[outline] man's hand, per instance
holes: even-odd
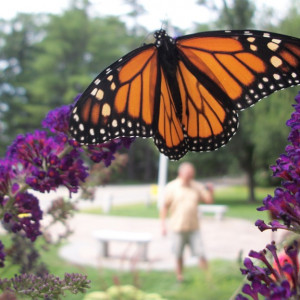
[[[215,192],[214,191],[214,185],[210,182],[209,182],[205,184],[207,190],[211,193]]]

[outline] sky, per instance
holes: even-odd
[[[140,21],[145,27],[151,31],[161,28],[163,21],[170,20],[172,25],[179,27],[183,29],[191,28],[194,23],[206,23],[216,16],[206,9],[195,4],[197,0],[140,0],[140,2],[148,12],[141,17]],[[35,13],[43,12],[46,13],[60,13],[69,7],[70,0],[25,0],[12,0],[6,1],[2,0],[0,14],[0,18],[9,19],[15,16],[18,12]],[[122,0],[90,0],[91,4],[91,13],[95,15],[104,15],[113,14],[118,15],[126,13],[128,11],[128,7],[124,5]],[[255,0],[258,11],[262,11],[263,7],[270,7],[274,9],[276,17],[280,18],[284,16],[288,9],[290,0]],[[223,0],[215,0],[216,3],[221,3]]]

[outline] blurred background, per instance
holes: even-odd
[[[76,95],[84,90],[93,78],[108,65],[129,51],[149,41],[154,30],[167,26],[178,35],[214,29],[243,29],[248,28],[273,31],[299,37],[300,22],[299,9],[299,0],[280,1],[218,0],[213,1],[197,0],[176,1],[116,0],[107,1],[101,0],[79,0],[49,1],[45,2],[33,0],[23,1],[12,0],[4,3],[0,13],[0,155],[4,154],[7,146],[17,134],[33,130],[40,127],[40,122],[49,110],[61,105],[71,103]],[[249,200],[254,201],[254,185],[271,185],[269,166],[283,150],[288,132],[284,124],[291,112],[291,104],[296,93],[292,88],[286,91],[277,93],[248,110],[240,113],[241,121],[238,133],[226,147],[212,153],[196,154],[190,153],[183,159],[191,161],[197,166],[199,177],[241,176],[245,174],[249,187]],[[129,150],[127,165],[121,170],[110,175],[110,182],[147,183],[157,181],[158,153],[151,139],[144,140],[138,139]],[[174,178],[178,162],[170,162],[169,167],[169,178]]]
[[[55,0],[49,1],[27,0],[10,0],[2,3],[0,14],[0,156],[4,155],[7,147],[17,135],[41,128],[41,122],[49,110],[65,104],[70,104],[76,95],[84,90],[95,76],[110,64],[125,54],[146,42],[150,42],[154,31],[163,27],[171,28],[176,36],[207,30],[242,29],[259,29],[300,37],[300,0],[184,0]],[[273,192],[272,186],[278,183],[271,176],[270,166],[285,149],[289,129],[284,125],[293,110],[292,105],[297,92],[296,87],[275,93],[253,107],[240,113],[240,124],[238,132],[225,147],[210,153],[188,153],[181,161],[190,161],[196,166],[198,179],[215,182],[216,187],[216,204],[226,204],[229,208],[226,217],[241,218],[250,223],[259,217],[255,209],[266,195]],[[137,139],[128,150],[124,150],[117,155],[114,164],[109,168],[94,164],[87,186],[97,187],[104,184],[111,186],[128,185],[130,189],[128,198],[135,203],[135,194],[137,204],[125,203],[105,210],[101,207],[82,207],[81,214],[74,222],[75,229],[97,217],[96,224],[105,215],[158,219],[158,210],[153,200],[157,196],[156,186],[159,162],[159,153],[151,139]],[[46,261],[51,262],[52,272],[62,273],[66,270],[85,271],[96,283],[91,289],[103,290],[119,282],[132,284],[150,292],[159,292],[168,299],[192,300],[200,299],[197,291],[202,290],[202,299],[228,299],[241,282],[237,264],[223,260],[211,261],[212,268],[209,277],[192,268],[188,272],[188,283],[183,286],[175,286],[172,272],[155,271],[136,273],[134,267],[131,273],[86,267],[66,264],[57,257],[58,248],[45,255]],[[170,161],[168,165],[168,181],[176,176],[178,162]],[[106,190],[97,190],[96,194],[112,197]],[[115,198],[126,197],[123,189]],[[241,227],[232,223],[231,229]],[[116,224],[117,219],[111,219],[111,224]],[[208,231],[207,236],[219,230]],[[225,238],[231,242],[234,236]],[[69,299],[81,299],[79,295]],[[86,236],[85,231],[79,240]],[[91,217],[83,218],[88,213]],[[235,260],[240,262],[238,255]]]

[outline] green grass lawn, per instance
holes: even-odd
[[[176,283],[174,271],[151,271],[137,271],[125,272],[118,270],[99,269],[95,268],[74,265],[62,260],[58,255],[58,247],[54,247],[51,251],[42,254],[43,261],[47,263],[50,272],[58,276],[62,277],[65,272],[70,273],[74,272],[86,274],[91,281],[91,289],[88,291],[104,291],[109,287],[117,283],[123,285],[128,284],[133,285],[146,292],[151,293],[158,293],[167,299],[172,300],[229,300],[242,283],[243,278],[239,270],[240,265],[237,261],[216,260],[210,261],[210,267],[208,272],[202,271],[195,267],[185,269],[185,280],[182,284]],[[256,190],[257,199],[262,199],[256,204],[250,204],[246,201],[247,197],[247,191],[245,187],[240,186],[216,190],[215,199],[216,204],[227,204],[229,209],[225,217],[236,217],[248,219],[252,221],[258,218],[267,219],[265,214],[255,210],[260,206],[264,197],[269,193],[273,194],[273,188]],[[111,212],[111,215],[122,216],[157,218],[158,214],[156,204],[154,203],[147,207],[143,204],[138,204],[122,206],[115,206]],[[10,278],[19,272],[16,268],[12,267],[6,271],[2,271],[0,276]],[[63,299],[76,300],[83,300],[82,294],[74,295],[69,294]],[[100,209],[94,209],[86,212],[100,214],[102,213]]]
[[[272,188],[256,188],[256,198],[258,199],[257,203],[249,203],[247,200],[247,188],[244,186],[234,186],[225,188],[217,189],[215,193],[215,204],[223,204],[228,206],[228,211],[226,214],[227,217],[233,217],[247,219],[253,221],[259,218],[267,220],[268,216],[265,212],[258,212],[255,208],[262,206],[262,201],[268,194],[272,194],[274,189]],[[107,215],[118,216],[138,217],[149,218],[158,218],[158,213],[156,203],[153,203],[147,206],[143,203],[138,203],[136,204],[125,205],[119,206],[113,206],[111,212]],[[103,214],[101,207],[96,208],[81,210],[85,213],[98,214]]]
[[[91,287],[87,292],[96,291],[104,291],[109,287],[118,283],[122,285],[128,284],[133,285],[146,292],[160,294],[170,300],[228,300],[242,283],[243,277],[240,273],[238,263],[233,261],[217,260],[210,261],[209,271],[205,272],[195,267],[185,269],[185,281],[180,284],[176,282],[174,273],[171,271],[138,271],[124,272],[117,270],[100,269],[73,265],[61,259],[58,255],[58,248],[56,247],[48,252],[43,252],[42,256],[43,260],[48,265],[50,272],[58,276],[62,277],[65,272],[72,273],[72,272],[86,274],[91,281]],[[14,266],[4,274],[1,274],[1,278],[8,277],[13,277],[18,271]],[[83,294],[73,295],[67,292],[65,299],[70,300],[83,300]]]

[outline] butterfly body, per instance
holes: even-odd
[[[273,33],[258,31],[221,31],[201,33],[179,37],[175,39],[168,36],[163,29],[154,33],[155,42],[136,49],[124,56],[98,75],[84,92],[75,106],[70,121],[70,130],[75,139],[84,144],[98,144],[117,137],[128,136],[153,137],[155,143],[160,151],[172,159],[179,159],[188,151],[210,151],[225,145],[236,131],[238,126],[238,117],[237,112],[254,104],[262,98],[280,89],[299,84],[300,72],[300,39]]]

